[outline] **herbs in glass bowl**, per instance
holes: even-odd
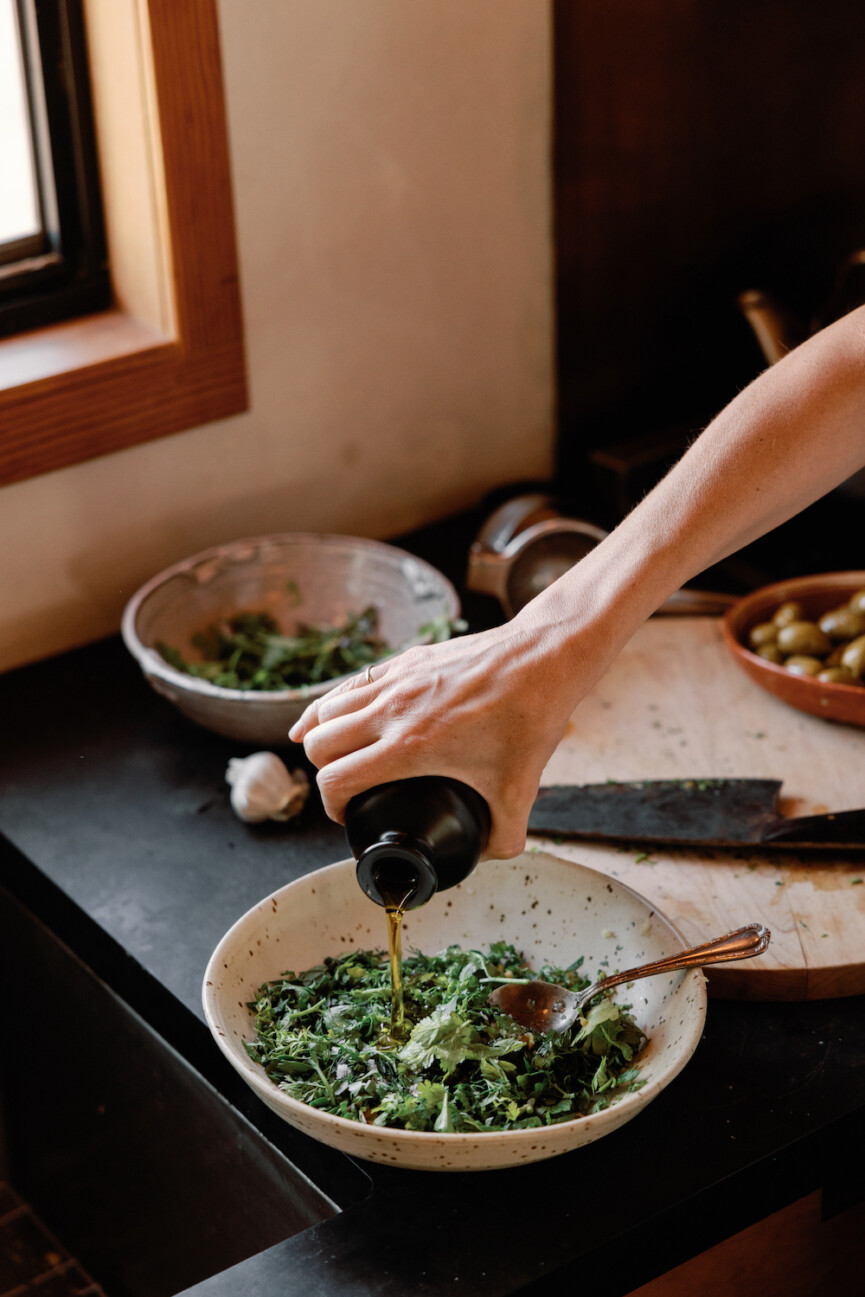
[[[567,970],[546,965],[534,975],[514,946],[499,941],[484,952],[452,946],[433,956],[416,953],[402,962],[407,1026],[398,1038],[391,1033],[391,985],[387,956],[377,951],[350,952],[300,974],[290,973],[263,985],[249,1007],[255,1018],[256,1037],[245,1049],[284,1094],[327,1113],[363,1123],[405,1130],[467,1133],[511,1131],[553,1125],[604,1110],[618,1097],[641,1086],[636,1059],[647,1039],[626,1009],[605,997],[598,999],[576,1025],[565,1033],[534,1034],[487,1002],[492,988],[504,980],[537,976],[579,990],[590,984],[580,973],[580,959]]]

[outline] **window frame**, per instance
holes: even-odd
[[[111,73],[149,137],[153,204],[157,211],[153,277],[162,306],[154,310],[135,288],[115,285],[116,302],[107,310],[0,340],[0,487],[239,413],[248,408],[241,305],[216,0],[113,0],[107,8],[97,0],[85,4],[86,27],[123,18],[135,27],[137,45],[124,66]],[[133,193],[126,204],[103,183],[113,271],[112,235],[130,262],[138,260]],[[91,82],[98,101],[100,69],[91,62]]]
[[[41,232],[5,245],[0,282],[0,337],[109,307],[111,301],[90,96],[86,44],[80,0],[14,0],[23,47],[25,86],[33,135]]]

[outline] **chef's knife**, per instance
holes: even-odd
[[[736,778],[732,779],[694,779],[615,782],[577,786],[560,785],[541,788],[528,820],[530,834],[618,842],[736,848],[753,847],[795,850],[807,848],[854,850],[865,848],[865,809],[787,818],[778,812],[777,803],[781,780]]]

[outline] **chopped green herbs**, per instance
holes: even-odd
[[[349,616],[342,625],[318,627],[300,623],[291,635],[283,635],[274,619],[267,613],[241,612],[225,622],[214,625],[193,637],[193,644],[202,654],[203,661],[186,660],[175,647],[159,642],[156,647],[166,661],[175,668],[224,688],[265,691],[277,691],[326,681],[359,669],[387,655],[390,647],[378,636],[378,613],[370,606],[361,613]]]
[[[646,1039],[627,1011],[608,998],[597,998],[585,1017],[566,1033],[533,1034],[487,1001],[497,981],[535,976],[513,946],[497,942],[485,953],[452,946],[437,955],[415,954],[403,961],[407,1034],[398,1040],[391,1037],[391,988],[387,957],[380,951],[351,952],[301,974],[289,973],[263,986],[249,1007],[255,1016],[256,1040],[245,1047],[279,1088],[295,1099],[342,1117],[397,1129],[467,1133],[524,1129],[562,1122],[606,1108],[617,1097],[642,1085],[634,1061]],[[568,970],[544,966],[536,976],[580,990],[589,984],[578,972],[579,961]]]
[[[389,655],[393,650],[379,634],[378,610],[371,606],[359,613],[349,615],[341,625],[315,626],[300,622],[290,635],[282,634],[278,624],[268,613],[244,611],[193,636],[192,643],[202,653],[202,660],[186,659],[177,648],[160,641],[155,648],[171,667],[224,688],[261,691],[277,691],[316,684],[354,672]],[[441,616],[419,628],[418,635],[439,642],[466,628],[466,623]],[[297,589],[289,582],[290,593]]]

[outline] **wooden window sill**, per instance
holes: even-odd
[[[21,480],[240,412],[247,407],[243,351],[232,341],[189,355],[179,340],[171,340],[117,310],[14,338],[0,345],[0,469],[3,484]]]

